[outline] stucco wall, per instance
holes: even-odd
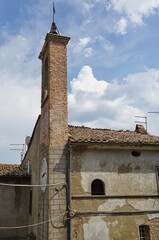
[[[0,226],[3,227],[12,227],[19,226],[28,225],[29,205],[29,195],[28,190],[24,187],[16,187],[0,186]],[[25,229],[8,229],[0,230],[0,238],[4,238],[16,236],[21,237],[26,237],[27,235],[27,228],[23,228]],[[14,183],[15,184],[29,184],[28,179],[2,178],[1,177],[0,182],[4,182],[8,184]]]
[[[79,185],[80,182],[80,188],[73,181],[72,190],[72,194],[81,194],[85,193],[90,194],[91,190],[91,183],[93,180],[98,178],[102,180],[105,184],[106,195],[122,195],[153,194],[157,194],[157,188],[155,170],[155,166],[159,166],[159,152],[155,151],[141,151],[141,157],[133,157],[131,154],[132,150],[106,150],[90,149],[84,150],[84,148],[79,147],[79,152],[77,148],[73,151],[72,156],[72,177],[75,181],[76,177]]]
[[[72,209],[81,213],[75,214],[72,221],[73,227],[73,239],[96,240],[113,240],[135,240],[139,239],[139,225],[148,224],[155,219],[159,219],[159,205],[156,175],[154,167],[159,166],[159,154],[157,150],[141,150],[141,154],[138,158],[131,155],[133,149],[126,150],[124,149],[117,150],[113,149],[100,149],[97,147],[91,148],[84,146],[76,146],[72,148],[71,159],[71,185]],[[104,183],[106,196],[102,197],[91,196],[91,184],[94,179],[101,179]],[[154,236],[159,238],[159,234],[156,232]],[[156,239],[153,236],[152,239]]]
[[[40,121],[39,118],[35,126],[35,127],[30,144],[24,160],[23,161],[23,165],[29,166],[29,170],[31,175],[31,185],[38,185],[39,183],[39,147],[40,125]],[[38,215],[38,199],[39,187],[31,187],[27,190],[29,190],[29,194],[28,192],[29,196],[32,189],[32,214],[29,214],[28,224],[35,224],[39,222]],[[33,233],[37,236],[38,227],[37,226],[33,226],[35,227],[28,228],[28,233],[32,232]],[[29,213],[29,208],[28,211]]]

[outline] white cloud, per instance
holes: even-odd
[[[24,86],[21,85],[17,82],[14,79],[13,83],[9,82],[3,83],[3,87],[1,84],[0,87],[0,94],[1,110],[0,127],[1,125],[0,135],[0,139],[6,139],[4,142],[0,141],[0,147],[8,147],[8,142],[10,143],[14,142],[13,143],[18,141],[18,138],[22,138],[22,133],[23,135],[23,142],[26,135],[31,134],[31,132],[33,128],[32,124],[35,122],[40,111],[39,104],[40,100],[40,93],[39,89],[36,85]],[[28,81],[30,82],[29,78]]]
[[[99,43],[102,48],[103,51],[103,49],[107,52],[112,52],[114,49],[114,45],[109,41],[105,38],[100,35],[96,37],[95,36],[94,43]]]
[[[119,34],[126,34],[126,29],[130,24],[134,24],[137,26],[143,25],[144,23],[143,18],[146,17],[147,17],[155,13],[155,12],[159,6],[159,0],[139,0],[141,1],[135,0],[110,0],[107,6],[108,9],[112,9],[118,13],[118,14],[123,15],[116,25],[116,29]]]
[[[71,83],[72,92],[75,93],[79,92],[79,91],[95,93],[99,95],[100,97],[103,94],[108,85],[109,84],[104,81],[97,81],[93,75],[92,70],[89,66],[84,66],[81,70],[77,78],[74,78]]]
[[[146,72],[142,72],[134,74],[130,74],[124,79],[126,84],[124,87],[125,87],[124,91],[125,91],[127,98],[130,101],[136,102],[137,101],[140,99],[141,99],[151,108],[158,107],[159,105],[158,99],[159,85],[159,70],[157,69],[148,69],[148,68],[144,71]],[[134,89],[134,91],[131,90]]]
[[[125,13],[130,20],[131,21],[137,24],[142,24],[142,19],[145,15],[146,17],[154,13],[155,11],[159,6],[159,0],[149,0],[147,1],[143,0],[137,1],[139,0],[110,0],[109,5],[113,9],[121,14]]]
[[[84,2],[83,5],[86,11],[87,10],[88,11],[94,7],[94,4],[93,4],[89,2]]]
[[[86,48],[85,47],[84,52],[85,57],[90,57],[91,55],[92,57],[93,51],[92,47],[88,47],[90,48]]]
[[[81,53],[82,53],[83,50],[85,50],[85,48],[91,40],[89,37],[83,37],[85,38],[80,38],[78,41],[78,42],[75,47],[74,50],[74,52],[78,54]]]
[[[0,69],[7,72],[10,71],[16,71],[18,72],[19,67],[24,61],[28,51],[28,46],[27,39],[20,35],[12,36],[7,35],[7,36],[5,37],[9,39],[5,42],[5,44],[0,47],[0,58],[4,60],[0,62]],[[9,64],[9,68],[8,70],[8,66]],[[20,62],[20,65],[19,64]]]
[[[159,88],[159,70],[153,69],[146,69],[145,72],[133,74],[129,74],[122,82],[115,81],[111,83],[104,81],[100,81],[95,78],[92,72],[92,69],[88,66],[84,66],[81,70],[77,78],[73,79],[71,83],[71,92],[69,95],[69,104],[70,124],[83,124],[87,126],[96,127],[108,128],[115,129],[133,129],[135,126],[135,120],[134,116],[145,116],[149,110],[155,107],[159,108],[158,96]]]
[[[126,32],[127,25],[128,27],[128,23],[127,19],[126,19],[122,17],[117,23],[115,27],[115,29],[119,35],[120,34],[124,35],[128,32]]]

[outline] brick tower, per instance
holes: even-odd
[[[67,233],[65,224],[66,202],[66,186],[61,183],[66,183],[66,170],[67,154],[68,132],[68,120],[67,97],[67,44],[71,38],[59,35],[55,23],[53,22],[50,32],[46,36],[44,44],[39,56],[42,61],[42,83],[41,106],[40,136],[40,184],[61,184],[56,186],[42,187],[39,191],[39,222],[46,222],[39,227],[38,240],[50,240],[54,239],[62,240],[67,239]]]

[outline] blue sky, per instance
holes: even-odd
[[[71,36],[71,40],[68,46],[68,91],[69,113],[69,124],[116,129],[134,130],[135,126],[135,121],[143,121],[142,118],[137,119],[133,116],[146,116],[148,123],[148,132],[151,134],[159,135],[159,114],[149,114],[148,111],[159,111],[159,30],[158,26],[159,18],[159,0],[66,0],[55,0],[56,11],[55,20],[61,35]],[[20,163],[20,152],[16,151],[10,151],[10,144],[25,142],[25,137],[32,134],[33,127],[40,112],[40,101],[41,65],[38,55],[42,47],[46,33],[49,32],[52,21],[52,1],[48,0],[0,0],[0,74],[1,78],[0,83],[0,107],[1,111],[0,124],[0,162],[7,163]]]

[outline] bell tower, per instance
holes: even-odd
[[[39,227],[38,238],[40,240],[50,240],[55,239],[62,240],[67,239],[67,234],[65,222],[66,208],[66,175],[68,132],[68,117],[67,94],[67,45],[70,39],[69,37],[60,35],[54,21],[53,21],[50,32],[46,36],[44,44],[39,56],[42,62],[42,83],[41,106],[40,135],[40,157],[39,161],[40,165],[40,184],[50,184],[46,187],[42,187],[39,191],[39,222],[45,222]]]

